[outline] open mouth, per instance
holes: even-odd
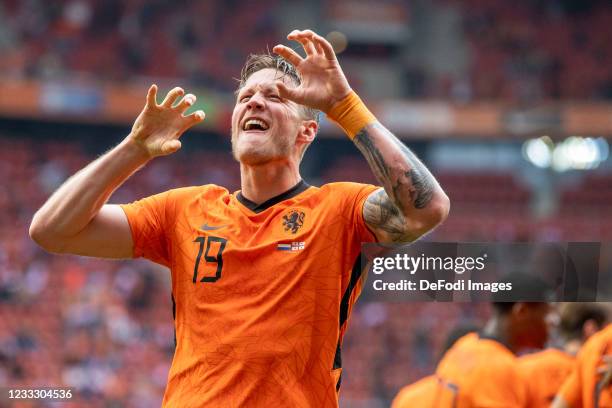
[[[269,126],[264,120],[256,118],[252,118],[245,121],[242,127],[243,132],[244,131],[258,131],[262,132],[268,130]]]

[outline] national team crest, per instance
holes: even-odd
[[[290,213],[283,216],[283,225],[285,231],[291,231],[292,234],[296,234],[303,225],[305,214],[303,211],[292,210]]]

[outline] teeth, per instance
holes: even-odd
[[[261,127],[261,129],[266,130],[268,129],[268,125],[264,122],[260,120],[256,119],[250,119],[245,122],[245,123],[243,127],[243,130],[249,130],[257,126]]]

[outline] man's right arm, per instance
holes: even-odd
[[[157,88],[154,84],[149,90],[145,107],[135,122],[130,135],[117,146],[69,178],[45,203],[35,214],[29,229],[31,238],[48,251],[106,258],[131,258],[133,249],[132,235],[126,215],[119,206],[106,204],[111,194],[137,170],[154,157],[171,154],[177,151],[182,145],[178,139],[187,129],[204,120],[204,114],[201,110],[184,117],[184,113],[195,101],[195,96],[188,94],[176,106],[172,106],[185,93],[179,88],[173,88],[159,106],[156,102],[156,94]]]

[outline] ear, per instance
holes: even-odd
[[[583,336],[583,340],[585,341],[594,334],[600,329],[597,323],[594,319],[588,319],[583,325],[582,331]]]
[[[314,120],[304,120],[301,124],[298,131],[297,141],[299,141],[308,144],[312,142],[315,138],[318,128],[318,123]]]

